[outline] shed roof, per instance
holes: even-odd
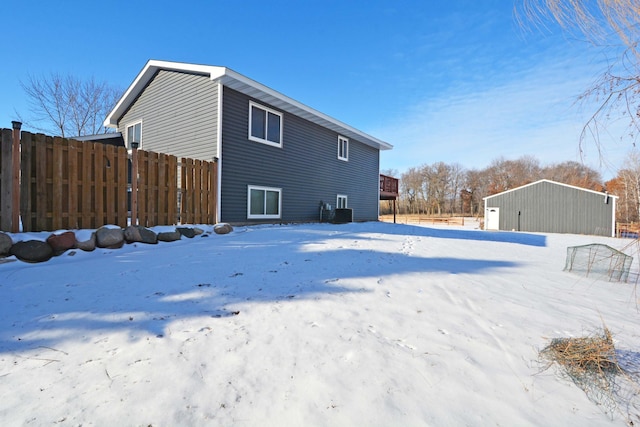
[[[182,72],[207,76],[210,80],[219,82],[223,85],[287,112],[303,118],[324,127],[335,131],[346,137],[355,139],[380,150],[388,150],[394,148],[391,144],[376,138],[299,102],[226,67],[154,60],[149,60],[129,87],[105,120],[104,125],[108,127],[116,127],[119,120],[159,70],[164,70]]]
[[[486,200],[512,192],[531,186],[537,185],[544,182],[552,184],[566,187],[596,194],[604,196],[606,195],[609,197],[618,198],[618,196],[611,195],[607,193],[600,192],[593,190],[583,188],[546,179],[542,179],[531,183],[489,196],[483,198],[483,200]]]

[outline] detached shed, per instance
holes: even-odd
[[[597,235],[615,237],[615,217],[617,196],[543,179],[526,185],[497,194],[483,198],[485,205],[485,230],[499,230]]]

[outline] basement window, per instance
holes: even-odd
[[[248,206],[247,219],[279,219],[281,216],[281,189],[279,188],[264,187],[258,186],[248,186]]]

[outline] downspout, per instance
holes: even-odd
[[[222,150],[222,117],[223,107],[222,109],[223,101],[223,84],[218,80],[218,101],[217,124],[217,133],[216,138],[218,163],[217,174],[218,172],[216,195],[217,200],[216,207],[216,222],[220,222],[221,218],[221,205],[222,169],[223,165]]]

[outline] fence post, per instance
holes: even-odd
[[[19,233],[20,213],[20,132],[22,123],[17,121],[12,121],[13,133],[12,158],[12,197],[11,201],[12,205],[12,212],[11,216],[12,220],[12,233]]]
[[[131,179],[131,222],[130,222],[132,226],[138,225],[138,215],[137,211],[138,193],[138,161],[137,157],[138,142],[131,142],[132,152],[132,156]]]

